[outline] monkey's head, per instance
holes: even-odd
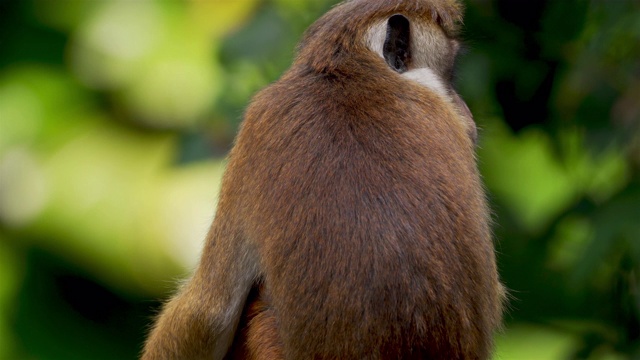
[[[470,137],[475,144],[477,134],[476,125],[466,104],[455,91],[453,85],[456,59],[460,50],[460,43],[457,37],[463,16],[463,6],[456,0],[348,0],[335,7],[312,25],[307,31],[299,47],[299,53],[294,66],[306,66],[316,72],[330,76],[352,76],[360,71],[382,78],[389,76],[401,77],[405,81],[425,87],[453,104],[463,120]],[[403,89],[386,89],[390,91],[407,91],[408,86]]]

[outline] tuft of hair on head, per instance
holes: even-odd
[[[402,14],[427,21],[440,27],[446,36],[450,38],[457,38],[462,23],[464,8],[461,2],[454,0],[350,0],[337,5],[318,20],[306,31],[297,49],[298,54],[294,63],[307,65],[317,72],[326,73],[339,71],[340,65],[345,62],[354,59],[353,55],[363,49],[361,40],[366,36],[366,31],[375,23],[398,14]]]

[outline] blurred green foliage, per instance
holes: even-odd
[[[336,0],[137,1],[23,0],[0,2],[0,359],[135,359],[159,303],[193,267],[213,213],[224,161],[247,103],[254,93],[279,77],[290,63],[303,30]],[[495,216],[495,232],[501,274],[512,295],[504,333],[499,336],[496,359],[640,359],[640,3],[632,0],[528,0],[468,0],[464,35],[468,52],[460,61],[457,87],[472,109],[481,131],[479,161]]]

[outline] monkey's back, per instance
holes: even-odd
[[[270,329],[277,331],[276,340],[287,359],[471,359],[490,352],[492,331],[499,321],[499,288],[485,202],[474,159],[473,146],[454,110],[430,91],[381,75],[373,79],[364,72],[345,79],[297,67],[257,96],[249,109],[230,159],[226,183],[242,184],[233,193],[222,190],[222,196],[232,198],[242,209],[247,239],[257,247],[262,272],[260,296]],[[381,92],[380,87],[408,88],[401,93]],[[236,174],[254,174],[241,178]]]

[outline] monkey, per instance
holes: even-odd
[[[347,0],[335,6],[306,30],[290,68],[274,83],[257,93],[246,110],[223,177],[217,211],[209,231],[198,268],[173,299],[166,304],[149,335],[141,359],[489,359],[492,351],[494,333],[500,329],[505,290],[498,276],[489,210],[475,155],[477,129],[470,111],[453,86],[454,63],[460,49],[459,35],[464,7],[456,0]]]

